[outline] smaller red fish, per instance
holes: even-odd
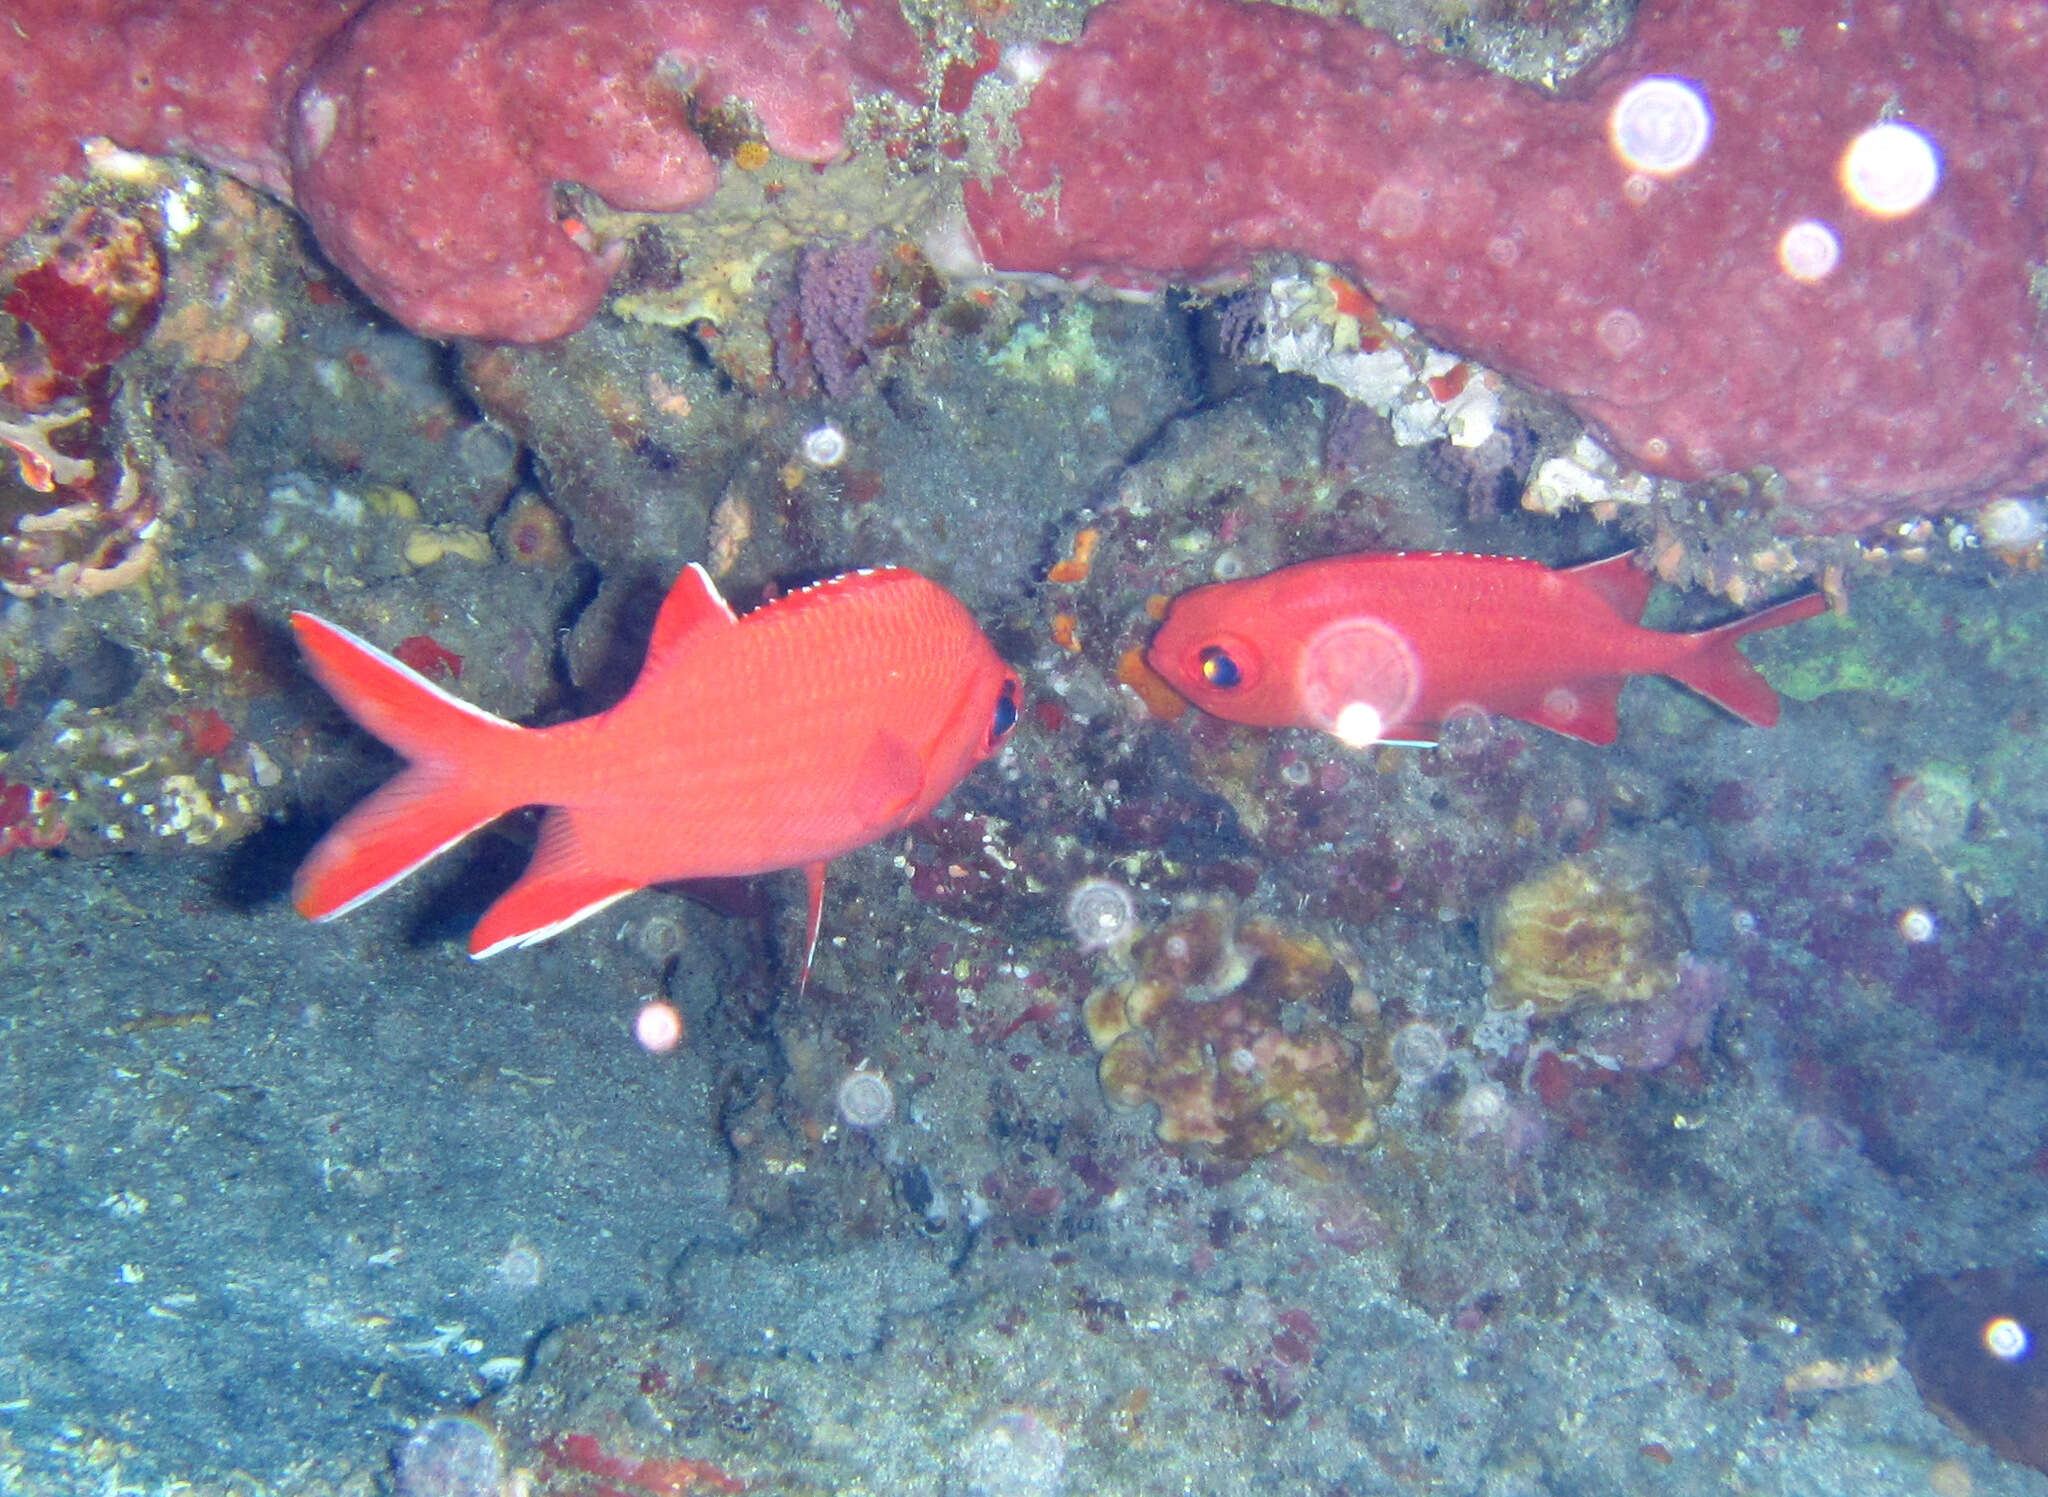
[[[1367,553],[1303,563],[1252,579],[1197,587],[1175,598],[1147,653],[1147,663],[1195,705],[1226,720],[1261,726],[1318,727],[1351,744],[1416,741],[1450,718],[1472,711],[1510,716],[1596,744],[1616,737],[1618,692],[1630,675],[1664,674],[1758,727],[1777,722],[1779,698],[1735,645],[1745,635],[1812,617],[1828,606],[1820,595],[1802,596],[1712,629],[1688,634],[1661,633],[1638,625],[1655,579],[1625,554],[1561,571],[1526,559],[1443,553]]]
[[[309,669],[351,716],[409,761],[399,774],[344,816],[311,852],[294,879],[295,906],[310,919],[331,919],[374,897],[491,820],[523,805],[547,806],[533,863],[475,926],[469,952],[478,958],[543,940],[647,885],[805,868],[810,897],[805,979],[819,930],[825,864],[925,815],[1008,736],[1017,718],[1021,684],[956,597],[935,583],[902,568],[851,573],[786,595],[742,617],[733,613],[701,566],[687,567],[661,607],[641,672],[629,694],[607,712],[545,728],[521,728],[458,699],[387,653],[309,613],[291,615]]]

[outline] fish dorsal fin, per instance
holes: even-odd
[[[858,569],[838,574],[795,588],[766,604],[756,612],[782,619],[819,609],[838,606],[871,593],[884,593],[901,587],[906,580],[917,579],[917,574],[898,567]]]
[[[687,642],[711,631],[735,626],[738,619],[700,563],[688,563],[677,579],[661,606],[651,635],[644,672],[662,658],[672,654]]]
[[[1635,565],[1635,552],[1624,553],[1566,569],[1567,574],[1588,585],[1606,601],[1624,621],[1632,624],[1639,623],[1656,581],[1655,575]]]

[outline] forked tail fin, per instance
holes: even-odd
[[[291,621],[310,671],[355,721],[410,761],[405,769],[346,814],[318,843],[294,876],[293,901],[300,913],[317,921],[336,917],[371,899],[473,831],[523,802],[506,770],[508,755],[527,731],[457,699],[388,654],[343,629],[307,613],[293,613]]]
[[[1757,632],[1796,623],[1825,611],[1829,604],[1821,594],[1808,594],[1698,633],[1683,637],[1688,647],[1664,673],[1755,726],[1768,727],[1777,723],[1780,707],[1778,696],[1755,666],[1735,647],[1740,639]]]

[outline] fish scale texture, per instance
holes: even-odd
[[[757,870],[837,855],[866,842],[960,777],[972,761],[953,763],[947,741],[959,735],[961,711],[979,728],[1001,670],[971,617],[943,590],[908,572],[845,577],[779,601],[686,645],[649,674],[614,712],[549,732],[586,743],[557,758],[560,803],[599,803],[633,853],[618,865],[654,879],[705,872],[672,866],[680,845],[690,856]],[[657,798],[676,817],[722,828],[716,839],[679,838],[644,812]],[[903,759],[867,752],[876,739],[903,747]],[[988,701],[957,702],[965,687],[984,687]],[[624,739],[634,743],[629,755],[614,746]]]
[[[2048,4],[1864,4],[1745,0],[1647,4],[1628,40],[1555,96],[1394,42],[1366,28],[1229,0],[1109,0],[1074,47],[1058,52],[1016,125],[1022,140],[1003,177],[969,187],[969,220],[995,266],[1147,284],[1243,271],[1261,251],[1303,252],[1345,267],[1437,341],[1563,396],[1636,464],[1659,474],[1693,478],[1770,465],[1785,479],[1785,503],[1815,529],[1855,529],[1902,513],[1957,507],[2038,485],[2048,474],[2037,365],[2043,336],[2028,277],[2048,223],[2040,166],[2048,145]],[[1622,166],[1607,138],[1612,105],[1633,82],[1671,74],[1700,85],[1713,116],[1712,142],[1692,169],[1656,180]],[[1885,220],[1855,209],[1838,179],[1841,156],[1857,133],[1894,116],[1928,132],[1945,162],[1941,187],[1921,210]],[[1784,230],[1806,217],[1825,223],[1840,241],[1836,270],[1811,284],[1792,279],[1777,260]]]
[[[681,574],[661,612],[639,681],[612,710],[549,728],[522,731],[481,715],[366,643],[305,614],[293,620],[318,679],[362,725],[403,749],[412,763],[342,818],[305,859],[294,888],[301,913],[327,919],[376,896],[489,820],[519,806],[551,807],[529,872],[488,912],[472,936],[475,954],[547,937],[633,889],[668,880],[741,876],[792,867],[816,867],[923,816],[999,744],[1015,717],[1018,683],[964,607],[940,586],[903,568],[848,574],[797,592],[737,620],[699,567]]]

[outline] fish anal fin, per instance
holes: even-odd
[[[699,634],[736,625],[737,618],[702,565],[690,562],[679,575],[660,607],[652,633],[643,673],[653,668],[656,662]]]
[[[1545,686],[1514,702],[1494,704],[1494,710],[1541,726],[1557,733],[1597,745],[1613,744],[1618,734],[1618,701],[1625,677],[1596,677]]]
[[[1604,599],[1624,621],[1633,624],[1640,621],[1656,582],[1656,576],[1636,565],[1636,552],[1625,553],[1565,569],[1568,575],[1590,587]]]
[[[549,938],[642,887],[639,881],[593,867],[573,813],[557,809],[543,819],[539,844],[529,865],[518,881],[492,904],[470,935],[469,953],[480,960],[510,947],[531,945]]]

